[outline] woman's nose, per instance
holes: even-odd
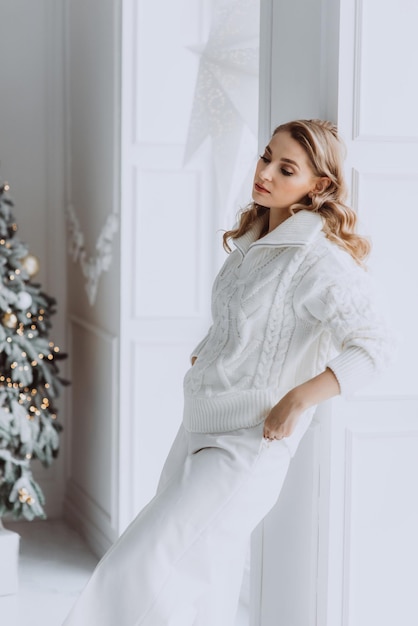
[[[263,167],[260,173],[260,177],[265,180],[270,180],[272,179],[273,171],[272,165],[273,164],[269,163]]]

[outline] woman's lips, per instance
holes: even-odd
[[[266,194],[270,193],[270,192],[260,185],[256,183],[254,185],[255,189],[257,192]]]

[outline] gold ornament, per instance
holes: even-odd
[[[19,501],[22,503],[26,503],[31,506],[34,502],[34,499],[30,494],[25,488],[21,488],[18,492],[19,497]]]
[[[12,330],[16,328],[18,323],[18,319],[16,315],[11,312],[7,312],[3,315],[2,320],[2,324],[6,327]]]
[[[38,258],[35,255],[29,254],[22,259],[21,258],[22,267],[26,270],[27,274],[31,277],[35,276],[38,273],[40,266]]]

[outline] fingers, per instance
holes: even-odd
[[[274,440],[280,440],[284,438],[286,436],[285,435],[280,433],[274,432],[268,431],[270,430],[265,429],[263,434],[264,438],[265,438],[271,441]]]

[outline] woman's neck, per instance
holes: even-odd
[[[274,209],[270,208],[269,213],[269,223],[268,232],[270,232],[276,228],[287,219],[292,215],[288,209]]]

